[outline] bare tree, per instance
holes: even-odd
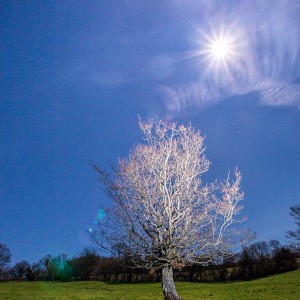
[[[270,244],[264,241],[260,241],[262,242],[257,242],[249,246],[249,247],[252,251],[254,255],[255,260],[257,261],[264,271],[265,273],[266,271],[268,259],[270,259],[271,255],[271,248]]]
[[[69,265],[72,267],[73,271],[73,276],[81,280],[88,280],[93,272],[97,264],[100,260],[100,258],[96,251],[97,250],[95,250],[91,248],[85,248],[81,254],[77,257],[74,258],[69,261]]]
[[[16,263],[12,269],[11,270],[11,274],[14,279],[21,280],[32,280],[34,279],[34,275],[31,268],[30,264],[27,261],[23,260],[20,262]]]
[[[144,143],[137,145],[130,153],[128,158],[119,160],[118,167],[112,169],[112,178],[106,171],[94,164],[93,165],[99,175],[99,180],[104,191],[114,202],[113,206],[106,209],[106,217],[98,224],[98,228],[91,233],[91,239],[105,250],[112,251],[116,249],[115,245],[123,245],[117,249],[124,251],[124,255],[129,255],[137,267],[156,268],[162,268],[162,286],[165,299],[181,299],[176,292],[173,276],[173,269],[192,263],[207,264],[225,256],[232,254],[232,247],[240,243],[237,230],[231,230],[230,226],[244,219],[235,220],[235,216],[239,214],[242,208],[240,202],[243,198],[243,194],[240,190],[241,175],[237,168],[235,172],[235,181],[229,178],[209,184],[203,184],[201,177],[209,168],[210,163],[204,154],[203,136],[191,126],[178,126],[174,123],[160,121],[156,123],[151,120],[145,123],[140,120],[139,125],[143,133]]]
[[[0,243],[0,272],[6,269],[11,260],[11,253],[7,245]]]
[[[291,207],[290,208],[290,215],[295,218],[296,222],[296,224],[298,227],[299,228],[294,231],[288,231],[287,233],[287,237],[293,239],[297,239],[295,240],[300,241],[300,205],[295,205]]]

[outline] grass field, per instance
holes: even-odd
[[[71,282],[67,283],[49,282],[4,282],[0,284],[0,299],[16,299],[20,300],[35,299],[45,299],[49,300],[68,299],[98,299],[116,300],[153,299],[162,299],[161,283],[149,284],[110,284],[99,282]],[[209,284],[201,283],[184,283],[180,282],[176,284],[177,290],[184,300],[201,299],[282,299],[286,300],[293,299],[300,299],[300,270],[291,272],[262,279],[246,282]]]

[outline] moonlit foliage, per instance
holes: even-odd
[[[100,180],[103,189],[114,202],[114,206],[106,210],[107,215],[99,225],[98,231],[91,232],[91,239],[107,251],[128,254],[137,266],[152,268],[163,268],[163,281],[171,279],[172,267],[180,267],[190,263],[199,263],[204,265],[217,259],[231,254],[233,246],[241,242],[237,237],[238,232],[230,229],[232,225],[244,219],[237,218],[242,208],[240,204],[244,194],[240,191],[241,175],[239,171],[235,169],[235,180],[231,181],[229,177],[225,180],[208,184],[203,184],[201,176],[208,171],[210,163],[204,155],[204,137],[191,126],[178,126],[174,123],[155,122],[151,120],[145,123],[139,122],[145,142],[136,146],[127,159],[120,159],[118,168],[114,169],[114,178],[110,179],[109,175],[100,168],[94,165],[100,176]]]

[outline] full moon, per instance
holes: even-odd
[[[232,51],[231,46],[229,41],[220,38],[220,39],[213,41],[212,42],[210,46],[209,53],[210,51],[211,55],[217,59],[225,59],[229,57]]]
[[[213,65],[216,65],[218,69],[219,68],[223,66],[224,67],[228,67],[228,64],[234,60],[235,54],[235,49],[233,40],[228,37],[224,36],[220,36],[213,38],[209,39],[206,49],[206,54]]]
[[[211,35],[205,34],[203,35],[204,39],[200,52],[206,59],[208,63],[208,68],[218,70],[218,71],[222,70],[229,71],[232,66],[236,64],[240,54],[238,50],[239,40],[237,35],[234,31],[229,29],[226,32],[223,28],[218,32],[211,32]]]

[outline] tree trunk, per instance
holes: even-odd
[[[182,300],[177,293],[176,290],[173,278],[173,270],[171,266],[166,266],[162,268],[162,287],[164,296],[164,300]]]

